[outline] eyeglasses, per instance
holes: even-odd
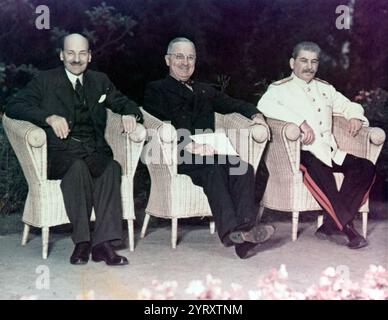
[[[194,62],[196,60],[196,56],[194,55],[185,55],[181,53],[169,53],[166,55],[171,55],[175,57],[178,61],[183,61],[187,58],[188,61],[190,62]]]

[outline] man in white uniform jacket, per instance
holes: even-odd
[[[349,134],[353,136],[357,135],[362,126],[368,126],[368,121],[364,116],[364,111],[361,105],[352,102],[328,83],[315,77],[319,63],[320,49],[318,45],[312,42],[301,42],[294,49],[290,62],[290,66],[293,71],[290,77],[284,79],[271,84],[258,103],[258,109],[267,117],[294,123],[301,129],[302,134],[301,169],[304,174],[304,183],[321,206],[326,214],[324,224],[317,230],[316,235],[320,238],[331,240],[339,243],[340,235],[348,237],[347,246],[354,249],[366,246],[367,242],[355,229],[352,222],[359,208],[366,200],[375,177],[375,168],[372,162],[347,153],[339,149],[332,133],[332,114],[344,116],[348,120],[349,126]],[[333,172],[342,172],[345,177],[340,190],[336,186]]]

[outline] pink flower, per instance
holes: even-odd
[[[152,284],[153,288],[151,289],[144,288],[139,291],[138,296],[139,299],[156,300],[170,300],[175,298],[175,289],[176,289],[178,285],[176,281],[169,281],[161,282],[153,279]]]
[[[305,292],[299,292],[288,287],[288,273],[285,265],[281,265],[279,270],[273,269],[258,280],[256,289],[247,291],[247,298],[251,300],[271,299],[308,300],[348,300],[359,299],[388,300],[388,272],[381,266],[371,265],[365,273],[362,285],[350,281],[348,277],[344,278],[340,268],[335,269],[332,267],[326,268],[319,279],[318,285],[313,285],[307,288]],[[242,286],[232,283],[230,291],[222,289],[222,283],[220,279],[215,278],[211,275],[207,275],[205,282],[199,280],[191,281],[185,291],[186,294],[192,295],[197,299],[216,299],[220,300],[231,299],[241,299],[243,296],[243,290]],[[175,290],[178,284],[174,281],[161,283],[157,281],[152,281],[153,289],[142,289],[139,293],[139,299],[173,299]]]

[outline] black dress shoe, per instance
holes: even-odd
[[[275,230],[274,226],[261,224],[254,227],[248,231],[238,230],[240,231],[234,231],[229,234],[229,238],[233,243],[238,244],[242,244],[245,242],[255,243],[255,244],[259,243],[263,243],[271,238],[272,235],[274,234]]]
[[[367,240],[359,234],[357,230],[354,227],[352,223],[348,223],[348,224],[344,226],[343,230],[345,234],[346,234],[349,240],[349,241],[347,245],[350,249],[358,249],[367,246],[368,244]]]
[[[353,249],[358,249],[367,246],[368,244],[367,240],[361,236],[358,238],[356,238],[352,240],[347,244],[348,248]]]
[[[235,243],[230,240],[229,235],[226,235],[222,240],[222,244],[226,247],[230,247],[235,245]]]
[[[92,248],[92,260],[96,262],[104,261],[108,265],[115,266],[124,265],[128,265],[129,263],[126,257],[118,255],[116,253],[113,248],[109,242],[104,242],[97,245]]]
[[[89,260],[90,250],[90,243],[88,242],[82,242],[76,244],[73,252],[70,258],[70,263],[73,264],[78,265],[82,265],[87,264],[88,260]]]
[[[235,251],[238,257],[242,259],[247,259],[257,254],[258,250],[259,249],[261,245],[260,243],[256,243],[244,242],[245,243],[235,245]]]
[[[332,227],[324,223],[321,227],[316,230],[315,235],[318,238],[322,240],[328,240],[333,242],[339,245],[345,245],[349,242],[348,241],[345,234],[339,230]]]

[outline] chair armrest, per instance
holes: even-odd
[[[176,175],[177,173],[178,154],[177,147],[177,131],[171,124],[160,120],[144,110],[143,108],[140,108],[144,119],[144,125],[147,131],[147,140],[148,142],[144,149],[142,158],[144,163],[146,163],[152,175],[151,169],[153,171],[157,170],[167,170],[164,174]],[[158,173],[158,175],[163,173]]]
[[[261,116],[261,123],[256,123],[242,115],[237,113],[230,114],[224,115],[224,127],[226,130],[233,129],[248,129],[251,133],[252,138],[257,142],[260,143],[270,139],[270,131],[268,126],[263,117]]]
[[[123,171],[123,175],[133,177],[139,160],[146,136],[146,130],[142,124],[137,123],[134,131],[129,134],[123,133],[123,128],[121,119],[121,115],[114,113],[110,110],[107,109],[107,124],[105,132],[105,137],[113,152],[114,159],[120,163]]]
[[[339,148],[344,151],[351,154],[355,155],[359,157],[366,158],[375,163],[380,153],[385,140],[386,136],[385,132],[381,129],[376,127],[363,127],[358,134],[354,137],[351,136],[349,132],[349,124],[347,120],[343,117],[339,116],[333,116],[333,133]]]
[[[164,122],[153,116],[147,112],[142,108],[140,108],[143,115],[144,121],[144,126],[146,127],[147,131],[147,137],[149,138],[151,137],[153,133],[157,134],[164,143],[171,143],[177,139],[177,133],[175,128],[169,123]]]
[[[300,160],[300,130],[297,125],[289,122],[268,118],[267,123],[271,131],[271,141],[268,145],[268,150],[266,154],[266,163],[271,175],[288,176],[291,174],[295,174],[299,172]]]
[[[29,186],[31,186],[38,181],[47,180],[47,143],[46,134],[43,129],[29,122],[9,118],[5,115],[3,115],[2,120],[3,126],[12,147],[18,159]]]
[[[269,128],[263,118],[261,123],[256,123],[242,115],[237,113],[233,113],[231,114],[223,115],[223,120],[216,121],[216,124],[220,123],[223,127],[232,144],[235,148],[241,159],[251,164],[256,172],[259,163],[270,135],[269,132]],[[216,117],[220,117],[221,115],[216,114]]]

